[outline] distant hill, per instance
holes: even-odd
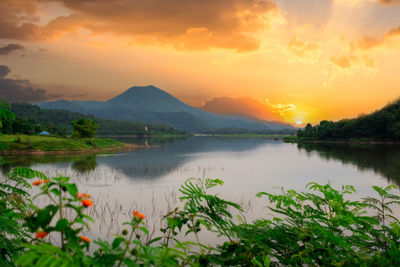
[[[38,130],[49,130],[54,133],[59,132],[60,129],[64,129],[68,134],[72,133],[72,129],[71,122],[83,118],[88,118],[94,120],[99,126],[97,133],[99,135],[136,135],[145,134],[145,125],[152,134],[185,134],[185,132],[171,128],[166,125],[159,124],[137,123],[132,122],[97,118],[93,115],[57,109],[42,109],[38,106],[24,103],[13,103],[11,107],[17,118],[23,119],[32,124],[33,125],[40,125],[43,129]]]
[[[292,125],[276,122],[271,122],[236,116],[218,115],[195,108],[188,105],[166,92],[154,86],[146,86],[144,87],[133,87],[119,95],[105,102],[95,101],[73,101],[61,100],[39,104],[40,107],[47,109],[61,109],[93,115],[100,118],[115,119],[130,121],[137,121],[151,123],[165,123],[170,126],[190,132],[197,132],[220,128],[240,128],[250,130],[271,130],[294,129]]]
[[[379,110],[367,115],[363,115],[353,119],[346,119],[335,122],[325,120],[320,122],[320,124],[313,127],[309,124],[302,130],[298,131],[298,137],[306,139],[341,139],[364,138],[379,139],[400,140],[400,100],[394,101],[396,102],[391,103]]]

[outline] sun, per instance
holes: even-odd
[[[302,121],[298,120],[296,122],[297,125],[302,125]]]

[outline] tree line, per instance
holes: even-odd
[[[298,130],[297,137],[305,139],[351,139],[356,138],[387,139],[393,140],[394,139],[400,139],[400,100],[391,103],[379,110],[367,115],[362,115],[357,118],[351,119],[344,119],[336,122],[324,120],[317,125],[313,126],[309,124],[302,130]]]
[[[2,120],[3,126],[0,130],[5,134],[13,134],[18,133],[23,134],[34,135],[44,131],[46,131],[53,135],[64,136],[71,135],[73,131],[73,127],[72,122],[82,119],[88,119],[93,121],[98,125],[97,132],[98,135],[148,135],[152,134],[159,135],[167,134],[172,135],[184,135],[187,133],[164,124],[156,124],[137,122],[131,122],[114,120],[102,119],[97,118],[92,115],[85,114],[63,110],[52,110],[42,109],[36,105],[24,103],[12,103],[11,108],[12,112],[14,112],[16,116],[16,120]]]

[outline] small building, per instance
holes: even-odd
[[[50,136],[50,133],[46,131],[43,131],[41,132],[37,135],[46,136]]]

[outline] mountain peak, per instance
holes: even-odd
[[[115,98],[108,100],[110,101],[117,98],[122,96],[125,97],[135,95],[139,96],[156,94],[169,95],[171,95],[161,89],[153,85],[149,85],[145,86],[133,86],[128,89],[116,97],[113,97]]]
[[[125,92],[131,91],[142,90],[147,90],[145,89],[152,90],[157,90],[164,91],[160,89],[153,85],[148,85],[146,86],[133,86],[131,87],[127,90]]]
[[[106,102],[107,105],[122,108],[138,108],[144,110],[151,110],[159,112],[171,112],[182,111],[182,106],[186,106],[185,104],[165,91],[156,87],[153,85],[149,85],[147,86],[134,86],[117,96],[111,99]]]

